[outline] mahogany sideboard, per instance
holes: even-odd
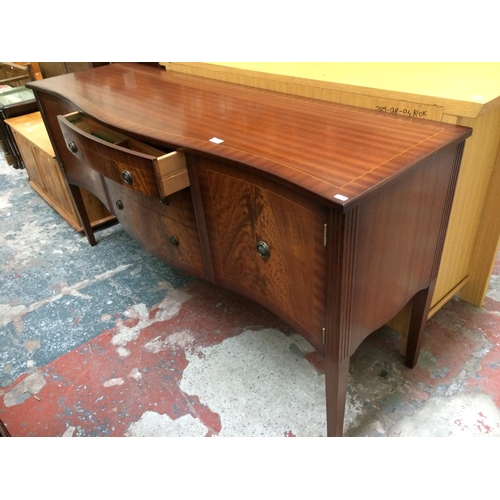
[[[55,150],[80,213],[90,244],[97,244],[79,191],[83,187],[96,195],[135,239],[167,264],[237,292],[261,304],[285,320],[325,357],[327,424],[328,436],[342,436],[350,355],[368,335],[391,320],[411,299],[412,305],[405,364],[415,366],[435,284],[465,139],[471,134],[470,128],[383,114],[374,111],[277,93],[133,64],[114,64],[31,83]]]

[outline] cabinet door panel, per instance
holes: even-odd
[[[39,170],[44,176],[47,193],[54,201],[57,204],[61,206],[70,213],[73,220],[78,221],[78,216],[66,184],[62,173],[58,165],[55,160],[42,151],[34,149],[35,157]]]
[[[237,291],[264,305],[288,321],[321,350],[325,292],[324,275],[326,250],[323,245],[323,235],[324,211],[320,206],[271,182],[254,177],[250,174],[231,169],[213,162],[204,161],[207,169],[200,169],[202,182],[206,184],[202,190],[208,221],[208,230],[216,280],[220,284]]]
[[[25,164],[26,170],[29,176],[30,181],[35,183],[38,187],[45,191],[46,189],[45,180],[43,174],[40,170],[34,155],[33,148],[30,142],[28,141],[14,130],[13,129],[13,134],[15,138],[19,150]]]

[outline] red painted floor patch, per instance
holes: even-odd
[[[138,421],[145,412],[155,412],[175,420],[190,414],[205,427],[207,436],[216,435],[222,430],[219,416],[201,403],[197,397],[185,394],[179,387],[183,371],[187,365],[185,350],[195,352],[201,347],[216,344],[249,328],[264,328],[272,324],[286,331],[290,329],[272,314],[259,307],[248,307],[248,301],[232,296],[229,292],[218,290],[203,282],[199,282],[181,294],[170,292],[178,298],[154,307],[145,315],[146,319],[135,317],[137,307],[132,307],[127,320],[119,321],[115,329],[108,331],[68,353],[32,374],[21,377],[11,387],[5,388],[1,414],[13,436],[124,436],[131,424]],[[29,386],[34,377],[42,387],[32,389],[34,396],[15,389]],[[172,306],[175,310],[173,317],[163,320],[164,314]],[[18,397],[8,397],[18,393]]]

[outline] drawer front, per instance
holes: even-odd
[[[162,201],[145,195],[136,191],[130,190],[120,186],[121,191],[116,192],[117,183],[105,181],[108,188],[108,193],[114,196],[120,196],[120,193],[124,191],[127,196],[135,203],[152,212],[155,212],[162,216],[178,222],[182,224],[197,229],[197,224],[190,188],[186,188],[180,191],[174,193]],[[116,201],[108,198],[108,203],[112,208]],[[115,188],[110,188],[110,186],[115,186]],[[109,189],[114,189],[112,192]]]
[[[125,135],[107,128],[77,112],[64,116],[58,116],[61,129],[67,147],[71,153],[86,165],[106,177],[128,188],[144,194],[158,198],[162,198],[189,185],[189,181],[183,153],[172,151],[166,153],[150,146],[129,138]]]
[[[277,314],[299,331],[321,352],[324,321],[326,253],[323,243],[325,212],[320,206],[275,184],[214,162],[203,160],[205,168],[200,168],[205,212],[207,216],[210,244],[216,281],[223,286],[235,290],[260,303]]]
[[[200,278],[205,278],[205,273],[198,232],[194,220],[194,214],[189,206],[183,205],[186,210],[186,223],[180,221],[170,217],[171,214],[178,215],[178,207],[172,211],[173,206],[185,203],[182,196],[177,204],[175,199],[167,205],[163,205],[160,201],[135,193],[112,181],[106,179],[105,183],[110,206],[118,220],[127,232],[133,237],[146,249],[158,258],[170,265]],[[153,211],[150,204],[156,201],[155,207]]]

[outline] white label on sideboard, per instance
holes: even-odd
[[[219,144],[225,141],[216,137],[214,137],[208,141],[212,142],[216,144]]]
[[[342,201],[344,201],[348,200],[348,197],[338,194],[333,197]]]

